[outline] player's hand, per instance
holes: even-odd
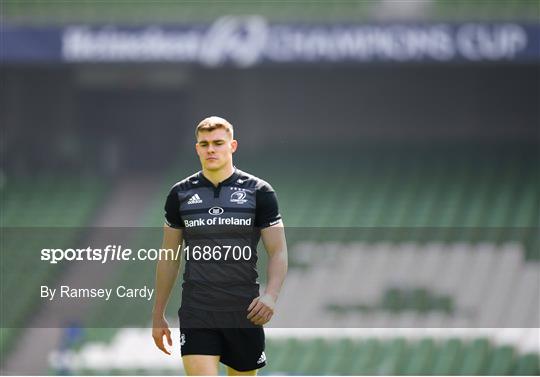
[[[168,355],[171,355],[171,353],[165,346],[163,342],[163,336],[165,336],[167,340],[168,345],[172,347],[172,343],[171,332],[169,328],[169,325],[166,319],[162,316],[158,317],[154,317],[153,322],[152,336],[156,346],[163,352]]]
[[[272,296],[268,294],[263,295],[258,297],[253,300],[247,309],[249,313],[246,318],[256,325],[263,325],[269,322],[274,313],[275,300]]]

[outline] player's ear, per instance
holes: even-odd
[[[231,148],[233,154],[236,151],[238,144],[237,140],[233,139],[231,142]]]

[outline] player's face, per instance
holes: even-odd
[[[232,162],[232,155],[235,151],[237,147],[237,141],[232,139],[230,134],[224,128],[218,128],[211,131],[207,131],[199,132],[196,145],[196,150],[204,170],[220,170]]]

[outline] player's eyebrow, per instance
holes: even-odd
[[[215,139],[213,140],[201,140],[197,142],[199,143],[210,143],[225,142],[225,139]]]

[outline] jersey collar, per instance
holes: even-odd
[[[239,177],[240,173],[239,173],[237,168],[233,167],[234,169],[232,174],[227,178],[219,183],[217,187],[223,186],[224,185],[233,182]],[[198,174],[199,179],[206,185],[213,187],[215,187],[212,182],[207,179],[204,175],[201,170]]]

